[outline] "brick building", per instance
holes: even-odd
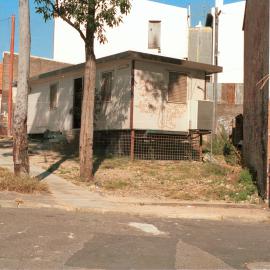
[[[256,177],[259,190],[261,196],[269,201],[270,193],[269,188],[270,144],[270,119],[269,114],[270,110],[269,95],[269,33],[269,0],[246,0],[246,6],[244,23],[243,27],[244,31],[244,46],[245,50],[244,57],[244,110],[243,137],[244,135],[243,146],[243,156],[245,165],[251,170]]]
[[[4,64],[0,63],[0,107],[1,109],[1,105],[2,93],[2,77],[3,65]]]
[[[0,93],[1,99],[0,130],[0,134],[5,135],[7,132],[7,122],[8,104],[9,82],[9,78],[10,52],[4,52],[3,57],[2,63],[0,65]],[[36,76],[45,72],[53,71],[54,70],[65,67],[71,64],[63,63],[59,62],[48,59],[37,57],[31,56],[30,65],[30,77]],[[15,54],[14,57],[13,78],[13,82],[16,84],[18,72],[18,54]]]

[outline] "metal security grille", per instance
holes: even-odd
[[[189,136],[178,135],[164,134],[153,134],[145,132],[138,132],[138,130],[135,134],[135,158],[149,160],[149,159],[156,160],[195,160],[200,161],[200,145],[199,138],[192,138]]]
[[[201,157],[200,140],[199,135],[193,135],[163,134],[156,134],[145,131],[135,131],[134,146],[134,155],[135,159],[146,160],[190,160],[199,161]],[[131,140],[130,131],[125,131],[96,131],[94,137],[94,152],[96,155],[117,156],[130,156]]]
[[[129,156],[130,154],[130,146],[131,140],[130,135],[130,131],[126,130],[116,131],[118,130],[114,131],[95,131],[94,134],[94,145],[93,149],[95,155],[116,156]]]

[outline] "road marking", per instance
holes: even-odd
[[[270,262],[254,262],[252,263],[248,263],[246,264],[246,268],[249,270],[270,270]]]
[[[70,239],[74,239],[74,233],[69,233],[68,238]]]
[[[143,223],[130,222],[128,225],[132,227],[136,228],[146,233],[148,233],[154,235],[163,235],[166,233],[159,230],[158,229],[158,228],[151,224]]]
[[[233,268],[217,257],[203,250],[196,246],[188,244],[180,240],[179,240],[176,247],[176,255],[175,268],[178,269],[192,269],[203,270],[208,269],[233,270]]]

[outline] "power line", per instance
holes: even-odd
[[[11,19],[11,17],[7,17],[7,18],[0,19],[0,22],[7,21]]]

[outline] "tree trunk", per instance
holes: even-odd
[[[13,150],[14,172],[16,175],[20,175],[22,173],[29,174],[29,162],[28,151],[27,128],[27,119],[28,97],[29,84],[30,56],[30,25],[29,4],[29,0],[19,0],[19,51],[18,74],[18,84],[15,108],[13,122]]]
[[[93,180],[93,137],[94,121],[93,123],[94,115],[94,101],[95,95],[96,73],[96,60],[94,52],[93,44],[93,40],[85,44],[86,57],[85,69],[84,78],[84,86],[82,108],[81,122],[80,139],[80,175],[81,179],[85,181],[89,181]]]

